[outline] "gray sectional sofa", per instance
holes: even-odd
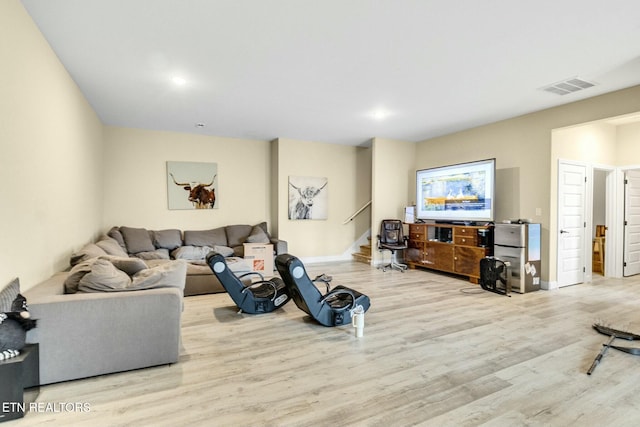
[[[86,246],[72,256],[72,266],[86,259],[102,255],[108,255],[141,258],[151,267],[173,259],[181,259],[187,261],[187,275],[184,292],[185,296],[224,292],[224,289],[205,262],[206,254],[213,249],[227,257],[227,263],[233,272],[242,273],[250,271],[250,265],[243,261],[245,243],[254,243],[273,244],[274,255],[287,252],[287,242],[270,236],[268,232],[266,222],[254,225],[246,225],[242,224],[225,226],[207,230],[189,230],[181,231],[177,229],[151,230],[122,226],[113,228],[97,242]]]
[[[25,292],[32,318],[37,319],[37,327],[27,332],[27,342],[39,343],[40,373],[40,385],[178,362],[179,357],[181,320],[184,280],[186,273],[186,263],[174,260],[175,270],[169,286],[129,291],[78,292],[73,294],[64,294],[64,284],[70,272],[60,272]]]
[[[243,261],[244,243],[272,243],[276,254],[287,252],[287,242],[269,237],[265,223],[254,225],[235,225],[208,230],[185,231],[173,230],[152,231],[143,228],[115,227],[95,243],[90,243],[72,255],[70,261],[72,268],[68,271],[60,272],[24,292],[33,318],[38,319],[38,326],[28,332],[27,342],[39,343],[40,363],[40,384],[46,384],[178,362],[180,348],[180,330],[184,296],[225,291],[204,261],[206,254],[213,250],[228,256],[228,265],[238,272],[249,271],[249,266]]]

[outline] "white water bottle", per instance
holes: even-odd
[[[365,314],[364,310],[362,306],[358,305],[352,312],[352,325],[355,329],[356,337],[363,337],[364,327]]]

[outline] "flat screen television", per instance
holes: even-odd
[[[415,217],[421,220],[432,220],[446,222],[458,222],[469,223],[494,221],[495,158],[426,169],[417,170],[416,175],[417,182],[416,186],[417,192]]]

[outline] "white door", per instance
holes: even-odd
[[[560,163],[558,177],[558,287],[571,285],[583,282],[585,273],[585,206],[586,184],[586,166]]]
[[[625,172],[625,198],[624,247],[624,259],[623,276],[629,276],[640,273],[640,170],[630,170]]]

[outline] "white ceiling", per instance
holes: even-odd
[[[103,122],[108,125],[267,140],[280,137],[360,146],[373,136],[410,141],[418,141],[640,84],[640,1],[634,0],[241,0],[22,0],[23,4]],[[594,87],[564,96],[547,93],[539,88],[575,76],[598,84]],[[182,76],[187,82],[179,87],[171,81],[174,76]],[[380,121],[372,116],[381,109],[388,115]]]

